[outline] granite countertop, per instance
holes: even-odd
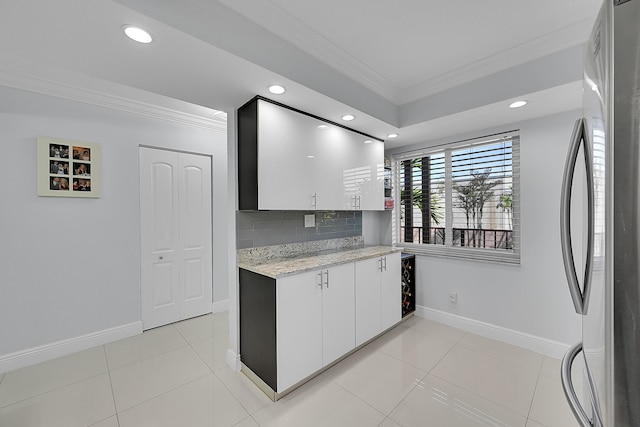
[[[383,256],[395,252],[400,252],[402,248],[387,246],[366,246],[358,248],[340,249],[309,253],[292,257],[284,257],[274,258],[266,260],[261,258],[252,259],[248,259],[238,262],[238,267],[275,279],[286,276],[331,266]]]

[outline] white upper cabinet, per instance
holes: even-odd
[[[258,208],[265,210],[310,210],[315,209],[315,200],[313,196],[316,187],[315,178],[315,171],[317,163],[316,154],[316,141],[314,137],[317,132],[317,120],[307,116],[295,114],[291,111],[267,102],[258,101],[258,126],[257,139],[258,171]],[[239,162],[244,161],[240,157]]]
[[[354,190],[357,210],[384,210],[384,145],[381,141],[371,140],[366,140],[370,142],[357,144],[357,154],[352,158],[355,160],[350,171],[351,180]]]
[[[263,99],[256,98],[238,110],[238,181],[240,210],[384,210],[383,168],[384,143],[343,127]]]

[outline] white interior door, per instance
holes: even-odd
[[[141,252],[141,297],[143,329],[148,329],[211,312],[212,306],[212,241],[211,218],[211,157],[140,147],[140,168]]]

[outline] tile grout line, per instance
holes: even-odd
[[[414,385],[410,390],[391,410],[388,415],[373,406],[358,396],[354,393],[337,382],[333,378],[329,377],[327,379],[345,391],[353,396],[385,417],[381,422],[385,422],[383,421],[387,418],[391,418],[388,416],[402,403],[417,386],[417,382],[414,382]],[[392,356],[387,354],[376,348],[372,348],[372,352],[379,352],[395,359],[403,363],[406,363]],[[366,346],[362,348],[367,348],[370,344]],[[407,363],[408,366],[413,366]],[[415,368],[420,370],[419,368],[413,367]],[[423,379],[427,376],[425,375]],[[392,419],[394,422],[396,421]]]
[[[255,419],[253,419],[253,414],[265,408],[268,404],[258,409],[252,413],[245,406],[242,402],[232,391],[218,375],[217,372],[223,370],[226,366],[213,370],[206,362],[198,352],[193,348],[193,344],[195,344],[205,340],[214,338],[219,335],[222,335],[227,332],[221,332],[210,337],[204,338],[200,340],[189,343],[194,351],[209,368],[213,374],[220,382],[223,386],[229,393],[249,415],[244,419],[239,422],[241,422],[247,418],[251,417],[254,422],[259,425]],[[264,393],[256,386],[255,388],[262,393]],[[241,374],[237,373],[233,372],[235,374]]]
[[[525,366],[519,365],[509,360],[502,358],[495,353],[492,352],[483,346],[471,343],[459,341],[456,345],[468,346],[477,350],[491,357],[496,359],[505,364],[507,364],[511,367],[519,370],[523,370],[540,376],[540,372],[542,365],[542,361],[539,367],[535,369]],[[530,350],[522,348],[523,350],[528,351],[534,352]]]
[[[41,392],[8,404],[6,405],[0,406],[0,410],[29,400],[41,397],[45,395],[71,386],[91,379],[96,378],[109,372],[106,369],[106,371],[80,379],[76,381],[64,384],[47,391]]]
[[[430,373],[444,358],[454,347],[460,343],[462,339],[469,332],[465,332],[453,345],[428,372],[422,370],[422,369],[383,351],[382,349],[371,347],[372,352],[378,352],[390,357],[398,361],[426,373],[421,379],[416,378],[413,386],[409,391],[391,410],[389,414],[385,414],[362,399],[358,396],[335,381],[331,378],[327,378],[332,382],[370,407],[385,416],[382,422],[388,418],[395,423],[397,423],[390,415],[418,386],[418,381],[421,382],[430,375]],[[412,331],[420,335],[423,335],[428,338],[425,334],[423,334],[418,331]],[[410,330],[411,326],[406,326],[405,329]],[[371,343],[366,346],[364,347],[369,347]],[[376,340],[380,338],[379,336]],[[446,382],[451,383],[445,380]]]
[[[107,366],[107,372],[108,374],[111,391],[116,420],[118,427],[120,426],[118,410],[116,405],[115,398],[115,392],[114,392],[112,380],[111,375],[111,370],[109,366],[109,363],[106,351],[106,346],[102,345],[106,364]]]
[[[255,420],[251,414],[249,414],[249,415],[241,420],[234,424],[233,425],[232,427],[240,425],[242,423],[248,419],[251,418],[254,423],[259,427],[260,427],[260,424]]]
[[[233,393],[216,373],[216,371],[224,369],[225,368],[221,368],[215,371],[212,371],[213,375],[218,379],[223,386],[229,393],[239,404],[247,413],[253,420],[257,424],[259,425],[255,419],[253,419],[253,414],[254,414],[268,406],[272,403],[276,402],[271,402],[264,406],[258,409],[252,413],[246,408],[237,396]],[[256,386],[255,388],[261,393],[264,393]]]
[[[212,336],[203,338],[199,340],[191,342],[187,341],[189,345],[196,354],[202,361],[216,378],[239,405],[245,410],[249,417],[245,417],[241,422],[247,418],[251,417],[254,422],[259,425],[255,419],[253,419],[253,414],[249,412],[248,408],[246,408],[236,395],[227,386],[217,374],[216,372],[225,368],[223,367],[215,370],[209,366],[201,355],[196,350],[193,345],[208,339],[212,339],[217,336],[225,333],[224,331],[217,334],[213,334]],[[264,408],[263,406],[254,412],[254,413]],[[176,330],[180,333],[177,327]],[[186,337],[182,337],[186,340]]]
[[[511,412],[524,417],[526,422],[529,418],[528,416],[530,413],[535,393],[539,379],[540,373],[536,380],[536,384],[527,415],[523,415],[511,408],[510,408],[483,395],[481,395],[460,385],[453,383],[447,379],[437,375],[438,374],[431,374],[431,370],[427,376],[432,375],[436,378],[449,384],[455,387],[462,389],[471,394],[496,405]],[[439,364],[443,361],[445,356],[451,352],[455,347],[461,344],[470,345],[469,343],[464,343],[463,338],[468,335],[475,335],[470,332],[466,332],[458,341],[455,345],[450,348],[440,361],[436,364],[432,370]],[[511,364],[519,369],[523,369],[532,372],[531,370],[524,368],[519,367],[515,365]],[[478,346],[472,346],[480,348],[482,348]],[[486,350],[485,353],[489,353]],[[425,376],[423,379],[427,377]]]
[[[440,360],[427,372],[424,371],[420,368],[404,361],[386,353],[380,349],[374,349],[393,358],[399,361],[415,368],[426,373],[421,379],[415,378],[414,385],[410,390],[391,410],[385,417],[379,425],[380,425],[387,419],[392,420],[395,424],[399,424],[395,419],[391,418],[391,415],[395,409],[397,409],[415,390],[419,386],[418,383],[424,384],[424,380],[430,375],[431,370],[433,370],[438,363],[442,360],[455,345],[455,343]]]
[[[158,398],[166,394],[186,386],[203,378],[210,374],[208,373],[200,377],[195,378],[185,383],[156,395],[152,396],[147,399],[125,409],[119,412],[116,406],[116,414],[119,420],[119,414],[126,412],[130,410],[146,403],[150,401]]]
[[[444,354],[433,366],[429,371],[425,371],[426,375],[422,379],[426,378],[426,376],[430,375],[433,370],[437,367],[459,342],[455,342]],[[394,355],[388,353],[381,349],[374,349],[374,351],[378,351],[399,361],[422,371],[423,369]]]
[[[540,380],[540,374],[539,374],[536,380],[536,384],[534,388],[531,400],[527,414],[526,419],[527,417],[527,423],[530,418],[532,408],[536,393]]]
[[[192,343],[185,338],[175,326],[175,323],[163,326],[171,326],[185,342],[187,344],[157,354],[149,358],[152,358],[185,347],[189,347],[202,362],[209,372],[206,373],[183,384],[181,384],[169,390],[167,390],[157,395],[151,397],[132,406],[127,408],[119,412],[116,406],[116,415],[130,410],[168,393],[176,390],[201,379],[209,375],[214,375],[230,393],[231,395],[243,408],[250,415],[238,400],[235,395],[229,391],[226,386],[215,373],[215,371],[211,368],[197,351],[193,348]],[[115,369],[115,370],[123,368],[123,366]],[[115,395],[114,397],[114,406],[115,404]],[[140,362],[132,362],[131,364]],[[210,337],[202,339],[209,339]],[[124,366],[131,365],[129,364]],[[203,340],[199,340],[198,342]]]
[[[437,375],[438,374],[431,374],[436,378],[452,386],[460,389],[481,399],[491,403],[499,407],[526,419],[528,419],[528,416],[521,413],[512,408],[508,407],[501,403],[495,401],[491,399],[486,396],[482,395],[470,390],[463,386],[452,382],[447,379]],[[534,392],[535,394],[535,387]]]
[[[328,378],[328,380],[346,392],[365,404],[366,405],[382,415],[383,415],[385,419],[389,416],[378,409],[374,407],[370,404],[355,394],[351,391],[335,381],[331,378]],[[411,392],[414,389],[412,388]],[[414,387],[415,389],[415,384]]]
[[[113,368],[113,371],[123,368],[142,361],[148,359],[171,352],[190,345],[190,343],[176,330],[180,338],[184,340],[184,343],[178,346],[168,348],[161,351],[150,356],[145,357],[135,361],[126,363],[126,364]],[[169,326],[173,326],[173,324],[168,324],[151,330],[155,330]],[[142,334],[131,337],[124,339],[128,339],[142,336]],[[104,345],[105,349],[106,354],[106,346],[114,343],[108,343]],[[119,340],[114,342],[118,342],[123,340]],[[147,331],[143,331],[143,333]]]

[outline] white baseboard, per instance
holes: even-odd
[[[9,354],[4,355],[0,355],[0,373],[7,372],[24,367],[32,365],[94,347],[143,333],[142,322],[132,323],[56,342]]]
[[[228,311],[229,301],[228,299],[213,303],[212,312],[215,313],[225,312]]]
[[[422,306],[417,306],[415,313],[416,316],[431,320],[489,338],[528,349],[554,358],[561,359],[569,348],[570,345],[547,339],[518,331],[449,313]]]
[[[226,357],[227,363],[228,366],[235,372],[240,372],[241,368],[241,366],[240,355],[231,349],[227,349]]]

